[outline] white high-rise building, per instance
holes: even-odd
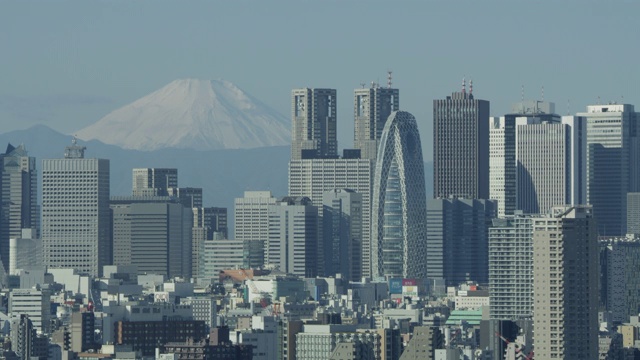
[[[489,130],[490,198],[498,201],[498,216],[512,215],[515,210],[522,210],[526,213],[534,214],[547,212],[552,206],[562,204],[586,204],[586,121],[583,117],[571,116],[561,117],[553,113],[555,107],[553,103],[538,101],[525,101],[513,105],[511,114],[489,119]]]
[[[269,206],[269,224],[268,228],[269,237],[265,247],[265,263],[277,266],[280,271],[304,277],[315,277],[318,269],[317,264],[319,257],[317,253],[318,235],[318,207],[312,205],[310,199],[303,197],[284,197],[275,204]]]
[[[489,230],[489,259],[490,319],[509,320],[513,321],[523,318],[531,318],[533,307],[532,289],[533,285],[533,232],[531,216],[515,214],[493,220],[493,225]]]
[[[247,249],[246,244],[249,241],[222,239],[208,239],[203,242],[203,258],[199,272],[201,278],[207,281],[213,280],[217,281],[220,271],[224,270],[240,268],[244,267],[244,257]]]
[[[309,197],[313,205],[319,207],[323,205],[323,193],[337,189],[350,189],[362,195],[362,245],[360,249],[352,250],[361,253],[361,264],[354,264],[351,277],[358,279],[364,276],[370,276],[371,222],[371,196],[373,177],[373,161],[369,159],[351,158],[337,158],[333,159],[313,159],[291,160],[289,164],[289,196]],[[324,247],[318,246],[318,258],[324,260]],[[318,266],[323,267],[322,260]],[[323,236],[321,231],[318,236]]]
[[[42,239],[45,265],[51,268],[72,268],[83,274],[98,276],[104,265],[109,265],[112,259],[111,236],[111,220],[109,204],[109,159],[84,158],[85,147],[77,145],[74,138],[73,145],[65,148],[65,159],[44,159],[42,171]]]
[[[236,240],[255,242],[253,244],[249,244],[250,248],[255,250],[250,253],[247,262],[249,267],[254,268],[264,265],[264,245],[269,238],[269,206],[277,203],[277,198],[273,196],[270,191],[244,191],[244,197],[235,199],[234,214],[234,236]]]
[[[577,206],[573,207],[554,207],[548,216],[533,218],[533,320],[535,332],[535,358],[548,359],[598,359],[598,279],[599,273],[597,227],[590,206]]]
[[[523,101],[512,105],[511,113],[501,117],[495,117],[489,118],[489,198],[497,200],[498,204],[498,216],[512,215],[516,209],[517,184],[516,175],[517,170],[516,153],[516,118],[534,118],[543,121],[555,122],[560,121],[560,117],[554,113],[555,107],[553,103],[538,101]]]
[[[586,204],[585,184],[586,180],[586,120],[580,117],[566,116],[560,121],[545,121],[538,117],[516,117],[516,209],[528,214],[546,213],[554,206],[561,204],[568,205]]]
[[[587,112],[576,114],[587,118],[587,202],[593,206],[594,215],[598,220],[598,231],[601,236],[620,236],[626,234],[626,209],[627,193],[640,191],[640,135],[638,131],[640,116],[634,109],[634,105],[622,104],[610,104],[608,105],[593,105],[587,106]]]
[[[50,290],[32,289],[13,289],[9,294],[9,298],[8,311],[11,316],[18,316],[23,314],[28,316],[37,332],[47,334],[50,330],[50,316],[51,311],[50,296]]]

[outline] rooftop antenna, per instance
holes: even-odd
[[[375,81],[371,81],[371,88],[375,88]]]
[[[466,80],[465,76],[463,76],[462,85],[462,93],[466,93]]]
[[[393,71],[389,70],[387,72],[387,88],[389,88],[390,89],[392,85],[392,72]]]
[[[473,92],[473,81],[471,78],[470,83],[470,89],[469,93],[472,94]]]
[[[362,88],[364,88],[366,84],[365,82],[360,82],[361,89]]]
[[[600,105],[601,105],[600,101],[601,102],[600,96],[596,97],[598,98],[597,104]]]
[[[567,99],[567,115],[570,115],[570,101],[571,100]]]
[[[541,90],[542,101],[544,101],[544,85],[542,85]]]
[[[524,85],[521,85],[521,101],[524,102]]]

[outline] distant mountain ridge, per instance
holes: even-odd
[[[233,215],[233,206],[235,197],[242,197],[245,190],[270,190],[276,196],[286,196],[288,189],[288,165],[290,154],[289,146],[270,147],[255,149],[196,151],[186,149],[164,149],[152,151],[129,150],[106,144],[96,140],[86,142],[82,141],[78,143],[87,147],[86,158],[103,158],[110,159],[111,195],[130,195],[132,188],[132,168],[158,167],[177,168],[179,187],[203,187],[203,201],[205,206],[216,206],[227,207],[230,219]],[[29,155],[37,158],[37,172],[41,173],[43,159],[64,157],[64,147],[71,144],[72,136],[62,134],[44,125],[37,125],[28,129],[0,134],[0,151],[4,151],[8,142],[15,146],[24,144]],[[426,162],[425,167],[427,198],[432,197],[433,167],[431,162]],[[39,196],[41,196],[41,175],[38,174]]]
[[[276,146],[286,146],[290,144],[290,120],[228,81],[219,80],[180,79],[172,82],[162,88],[108,114],[97,122],[76,132],[78,138],[85,140],[96,140],[128,149],[151,151],[166,148],[175,148],[201,150],[242,149]]]

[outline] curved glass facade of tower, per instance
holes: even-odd
[[[377,156],[373,193],[372,226],[372,264],[374,276],[417,278],[426,278],[426,198],[424,174],[424,166],[420,138],[415,117],[408,112],[396,111],[391,114],[385,124]]]

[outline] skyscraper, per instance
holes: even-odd
[[[204,262],[204,241],[214,239],[214,233],[217,237],[221,237],[228,240],[227,215],[227,209],[218,207],[196,207],[192,208],[193,214],[192,243],[192,276],[197,279],[200,275],[200,271]]]
[[[372,275],[417,278],[426,278],[425,258],[427,254],[425,221],[426,217],[426,199],[423,162],[420,137],[415,117],[408,112],[396,111],[389,116],[382,133],[377,156],[373,189],[372,222]]]
[[[375,160],[379,142],[386,120],[392,112],[399,110],[399,90],[391,88],[383,88],[374,84],[369,88],[354,89],[354,148],[359,149],[361,153],[361,158]]]
[[[576,206],[574,207],[556,207],[552,209],[550,215],[533,219],[533,318],[535,333],[535,357],[543,359],[598,359],[598,247],[596,222],[592,215],[590,206]]]
[[[622,238],[610,238],[601,240],[600,245],[601,250],[600,254],[603,267],[601,272],[601,299],[604,303],[606,310],[611,312],[611,321],[617,324],[625,323],[629,321],[630,316],[637,316],[640,309],[640,297],[637,296],[640,291],[640,278],[637,273],[640,262],[640,238],[633,236],[629,236]]]
[[[310,198],[314,206],[322,207],[323,201],[323,194],[334,189],[348,189],[353,190],[362,196],[362,244],[353,244],[361,248],[352,250],[360,253],[361,264],[354,264],[351,277],[359,280],[363,276],[370,276],[371,210],[371,196],[373,176],[372,160],[356,158],[335,158],[333,159],[313,159],[291,160],[289,166],[289,195],[293,196]],[[324,269],[324,247],[318,246],[319,267]],[[320,230],[319,237],[323,236]],[[322,217],[322,211],[318,215]]]
[[[561,204],[570,205],[586,204],[586,119],[580,117],[564,116],[561,121],[543,121],[539,118],[533,117],[516,117],[516,209],[528,214],[546,213],[554,206]]]
[[[362,239],[362,195],[352,190],[346,189],[334,189],[323,194],[322,221],[323,228],[324,266],[323,276],[334,276],[339,273],[346,279],[358,282],[362,279],[353,277],[351,273],[360,274]]]
[[[136,265],[139,273],[151,273],[164,275],[170,278],[177,277],[190,278],[192,274],[192,239],[193,213],[191,208],[184,207],[177,199],[164,196],[145,197],[127,196],[120,196],[109,199],[113,222],[113,265]]]
[[[272,265],[277,265],[281,271],[292,274],[305,277],[315,277],[317,273],[318,207],[313,206],[310,199],[303,197],[284,197],[275,204],[269,205],[268,212],[269,219],[268,232],[269,236],[265,248],[265,262]]]
[[[531,318],[533,308],[533,299],[532,295],[533,289],[533,238],[532,215],[525,215],[518,213],[493,220],[492,226],[489,230],[489,249],[488,256],[489,268],[490,312],[491,319],[506,320],[514,321],[523,318]]]
[[[277,203],[277,198],[273,196],[270,191],[244,191],[244,197],[235,199],[234,214],[234,236],[236,240],[253,242],[253,245],[258,244],[258,246],[252,246],[249,243],[250,248],[255,249],[250,255],[249,261],[250,267],[258,267],[264,265],[265,259],[265,251],[264,247],[269,238],[269,206]]]
[[[65,148],[65,159],[43,159],[42,230],[42,239],[45,265],[54,268],[75,268],[79,273],[98,276],[104,265],[109,265],[112,260],[110,211],[109,206],[109,159],[84,158],[85,147],[77,145],[74,138],[73,144]]]
[[[593,206],[593,212],[598,221],[598,231],[601,236],[618,236],[626,234],[626,207],[627,193],[640,191],[640,141],[638,131],[638,123],[640,117],[632,105],[622,104],[613,104],[609,105],[593,105],[587,106],[587,112],[576,114],[587,118],[587,202]]]
[[[534,119],[541,122],[560,122],[560,117],[554,113],[555,107],[554,103],[532,100],[512,104],[511,113],[501,117],[492,117],[489,121],[489,162],[490,166],[489,177],[489,198],[498,200],[498,216],[512,215],[517,207],[517,171],[516,148],[516,119]]]
[[[426,257],[427,277],[437,279],[445,279],[447,286],[456,286],[467,281],[473,281],[481,283],[488,283],[488,230],[492,219],[496,217],[496,204],[495,200],[471,199],[431,199],[427,200],[426,231],[427,252]]]
[[[433,100],[434,158],[434,198],[443,198],[456,197],[472,199],[489,199],[489,113],[490,105],[488,101],[475,99],[472,92],[473,87],[466,93],[464,80],[462,92],[456,92],[442,100]]]
[[[338,149],[337,142],[336,89],[301,88],[292,90],[292,134],[291,159],[336,157]]]
[[[168,196],[168,188],[176,188],[178,185],[178,171],[174,168],[134,168],[132,171],[133,175],[132,196]]]
[[[35,238],[39,233],[39,218],[37,202],[37,175],[35,158],[28,155],[24,145],[16,147],[9,144],[4,154],[0,154],[0,258],[6,272],[9,265],[9,241],[13,238],[21,238],[22,229],[33,229]]]

